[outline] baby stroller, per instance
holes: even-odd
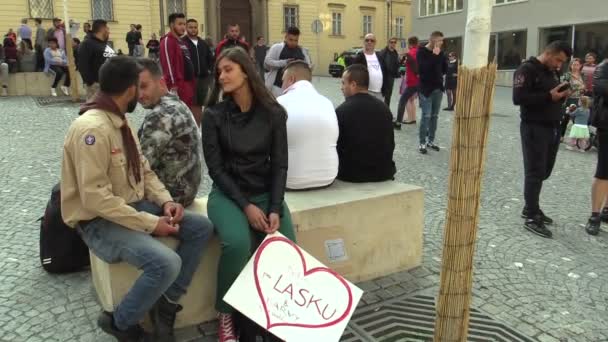
[[[589,151],[592,147],[599,148],[599,144],[597,136],[596,128],[592,126],[589,126],[589,135],[590,135],[589,139],[576,139],[575,143],[578,148],[585,151]]]

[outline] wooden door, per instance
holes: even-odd
[[[220,40],[223,39],[227,31],[227,26],[230,24],[239,24],[242,38],[243,36],[251,46],[254,37],[252,35],[252,27],[251,8],[249,0],[221,0],[220,7],[220,15],[221,19],[220,22]]]

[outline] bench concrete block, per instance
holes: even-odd
[[[363,281],[420,266],[422,259],[423,227],[423,188],[392,182],[355,184],[336,181],[330,188],[320,190],[286,193],[286,200],[291,211],[299,245],[322,262],[353,282]],[[215,297],[217,268],[220,251],[220,242],[215,236],[210,242],[186,295],[180,300],[185,309],[177,315],[176,328],[184,327],[215,319]],[[112,311],[131,287],[141,272],[126,263],[108,264],[91,254],[91,266],[95,288],[104,310]],[[206,215],[207,198],[199,198],[188,210]],[[171,238],[159,238],[163,243],[175,249],[178,240]]]
[[[9,74],[8,93],[9,96],[50,96],[51,94],[50,89],[53,82],[53,77],[51,74],[42,72],[20,72]],[[78,81],[80,88],[80,94],[85,94],[85,91],[82,80],[79,73],[77,73]],[[63,77],[57,88],[58,95],[63,95],[59,86],[63,85]]]

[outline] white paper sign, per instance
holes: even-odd
[[[313,257],[279,233],[275,233],[264,240],[226,295],[224,300],[248,317],[277,336],[288,342],[304,342],[319,341],[328,342],[339,341],[362,295],[363,291],[332,270],[326,267]]]

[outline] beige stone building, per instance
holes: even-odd
[[[282,41],[286,27],[294,25],[302,30],[301,44],[308,49],[315,64],[315,74],[327,76],[328,64],[333,61],[334,55],[350,48],[362,46],[363,36],[369,32],[375,33],[378,39],[378,47],[385,47],[388,37],[393,36],[405,40],[411,29],[410,0],[64,0],[3,0],[2,9],[0,13],[0,32],[7,32],[9,28],[18,29],[21,18],[29,18],[28,24],[33,27],[35,18],[44,18],[44,28],[50,27],[52,17],[64,17],[64,3],[66,4],[69,18],[80,24],[93,19],[101,18],[109,21],[113,46],[126,52],[125,37],[131,23],[142,24],[144,41],[148,39],[152,33],[161,33],[166,31],[168,14],[175,12],[185,12],[188,17],[197,19],[201,26],[201,35],[210,36],[217,42],[224,34],[228,23],[239,23],[245,38],[248,42],[254,41],[257,36],[265,36],[269,44]],[[81,29],[75,36],[82,38],[83,34]],[[313,32],[313,26],[316,21],[317,34]]]

